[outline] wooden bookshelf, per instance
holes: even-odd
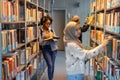
[[[104,9],[102,9],[97,11],[95,12],[97,13],[104,12]]]
[[[12,61],[11,64],[14,64],[18,66],[13,66],[18,69],[17,70],[17,74],[11,77],[10,75],[9,78],[9,79],[7,78],[3,80],[7,80],[12,79],[18,77],[18,74],[25,71],[29,70],[34,63],[35,62],[34,60],[36,59],[38,63],[38,57],[40,53],[40,50],[38,50],[39,46],[38,41],[39,43],[38,36],[38,23],[39,23],[42,16],[42,12],[43,14],[45,10],[46,11],[48,12],[48,7],[51,7],[45,4],[50,4],[49,2],[51,1],[47,0],[28,0],[2,0],[4,1],[0,1],[0,32],[7,31],[4,34],[0,33],[0,37],[3,39],[0,38],[0,70],[1,68],[0,76],[0,80],[2,80],[6,74],[5,73],[4,75],[5,71],[6,70],[2,70],[3,62],[3,61],[8,59],[4,65],[5,66],[8,66],[10,64],[9,59]],[[16,35],[19,36],[20,37],[20,35],[17,35],[21,32],[16,33],[21,29],[25,30],[23,35],[21,38],[24,37],[24,43],[20,43],[18,42],[18,37],[15,37]],[[25,51],[24,55],[25,59],[25,63],[23,64],[15,64],[15,62],[17,62],[18,57],[21,57],[21,54]],[[8,32],[10,31],[8,30],[13,30],[14,29],[17,31],[13,33]],[[37,72],[37,70],[33,70],[32,74],[36,74]],[[3,49],[5,47],[6,52],[4,54]],[[27,61],[28,53],[31,53],[29,57]],[[12,55],[12,53],[16,53],[16,55]],[[12,71],[12,73],[15,69],[13,67]],[[28,78],[26,74],[25,80],[26,79]],[[38,76],[37,74],[36,78],[36,80]],[[33,29],[30,29],[31,26]],[[12,75],[11,71],[10,74],[11,75]],[[7,41],[12,40],[9,42]],[[31,78],[32,80],[32,77],[28,77]],[[7,69],[7,67],[6,68],[3,69]],[[4,43],[6,44],[1,44]],[[10,50],[8,49],[11,48]],[[11,57],[10,55],[11,52]],[[34,26],[35,28],[33,28]],[[9,36],[9,40],[8,38]],[[16,39],[17,41],[15,41]],[[32,52],[33,50],[33,54]],[[20,51],[20,55],[19,53]],[[3,37],[4,36],[6,37]],[[13,47],[10,47],[11,46]]]
[[[98,80],[98,79],[103,80],[103,79],[101,76],[95,74],[97,74],[97,69],[99,73],[99,71],[104,72],[105,77],[106,75],[106,79],[104,79],[104,80],[108,79],[111,80],[118,80],[117,76],[118,77],[120,77],[120,74],[116,74],[117,72],[115,71],[120,71],[120,60],[119,56],[120,44],[119,46],[120,42],[120,18],[119,20],[120,14],[119,16],[120,12],[120,1],[114,0],[91,0],[91,3],[90,10],[92,10],[91,13],[92,17],[94,14],[95,18],[95,27],[92,26],[91,28],[92,32],[91,30],[91,36],[95,38],[93,39],[91,39],[91,44],[96,44],[96,46],[100,44],[97,40],[97,38],[99,38],[97,34],[98,34],[97,31],[102,31],[104,35],[104,36],[108,35],[113,37],[113,41],[112,39],[107,46],[105,48],[104,52],[104,56],[106,56],[105,58],[107,57],[108,58],[107,62],[102,61],[101,60],[102,64],[97,61],[96,60],[97,64],[94,61],[93,65],[97,65],[93,67],[95,68],[94,75],[98,78],[96,79]],[[103,21],[103,28],[100,28],[102,27],[98,25],[99,21]],[[101,14],[102,12],[102,16],[103,18],[98,19],[98,14]],[[105,69],[104,70],[105,65],[106,65],[107,70],[105,71],[104,71]],[[99,66],[100,70],[96,68],[99,68],[97,67],[95,67],[98,65]],[[101,5],[102,7],[104,3],[104,8],[103,6],[101,10]],[[103,77],[103,74],[101,73],[100,75],[102,74]],[[94,33],[93,31],[94,29]],[[107,63],[105,64],[103,63]]]
[[[0,22],[3,24],[16,24],[25,23],[25,21],[14,21],[10,22]]]

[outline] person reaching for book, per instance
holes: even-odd
[[[104,45],[105,47],[108,44],[109,40],[109,38],[105,38],[102,43],[98,46],[90,50],[84,50],[86,49],[82,48],[82,44],[80,40],[79,39],[79,38],[81,34],[81,28],[78,26],[80,25],[75,22],[71,21],[70,22],[69,21],[65,27],[64,31],[64,35],[63,39],[65,46],[66,62],[66,68],[67,76],[67,80],[84,80],[85,68],[85,61],[96,56],[102,52],[103,52]]]
[[[81,28],[81,32],[86,32],[89,28],[89,26],[92,26],[92,23],[94,19],[94,17],[91,18],[90,16],[89,18],[87,17],[84,22],[83,28],[82,26]],[[70,20],[71,21],[73,21],[77,23],[78,24],[80,24],[80,17],[77,15],[75,15],[71,17]],[[79,39],[82,43],[82,33],[79,38]]]

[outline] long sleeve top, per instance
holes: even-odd
[[[54,38],[52,41],[48,40],[44,40],[43,37],[44,36],[47,34],[43,31],[42,25],[39,29],[39,40],[41,47],[48,45],[52,46],[51,47],[52,52],[53,51],[57,50],[58,46],[57,48],[57,44],[58,40],[54,40]],[[52,29],[49,29],[49,32],[53,31]],[[54,33],[55,32],[53,32],[53,33]]]
[[[81,32],[85,32],[89,29],[89,25],[83,25],[83,27],[81,27]],[[82,43],[82,33],[79,38],[79,39]]]
[[[89,59],[96,56],[97,55],[101,52],[103,51],[103,45],[102,44],[95,48],[90,50],[86,50],[82,48],[75,43],[74,42],[71,42],[67,43],[67,44],[65,48],[66,58],[66,66],[67,74],[71,74],[69,75],[74,74],[84,74],[85,70],[85,60]]]

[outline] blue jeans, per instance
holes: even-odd
[[[43,55],[48,67],[48,76],[49,80],[53,80],[54,70],[55,60],[57,52],[57,50],[53,51],[52,51],[50,46],[48,45],[46,45],[42,47],[42,51]]]
[[[84,74],[75,74],[73,75],[67,75],[67,80],[84,80]]]

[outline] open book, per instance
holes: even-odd
[[[48,40],[59,39],[61,38],[58,36],[54,36],[46,39],[42,39],[45,41]]]

